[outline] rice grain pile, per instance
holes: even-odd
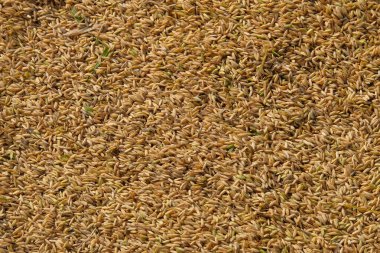
[[[380,4],[378,0],[340,1],[199,0],[121,1],[114,0],[43,1],[0,0],[0,252],[343,252],[380,252]]]

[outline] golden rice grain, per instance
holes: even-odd
[[[0,252],[370,252],[380,252],[380,133],[380,4],[377,0],[339,1],[322,0],[310,1],[225,0],[219,1],[134,0],[130,1],[60,0],[0,0]]]

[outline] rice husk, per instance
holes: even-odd
[[[378,1],[276,1],[254,0],[192,1],[93,0],[42,1],[0,0],[0,250],[4,252],[380,252],[380,137],[379,128],[380,5]]]

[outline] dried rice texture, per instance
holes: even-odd
[[[229,0],[215,1],[71,0],[55,2],[0,0],[0,252],[380,252],[380,99],[379,67],[380,63],[380,4],[377,0],[345,1],[305,1]]]

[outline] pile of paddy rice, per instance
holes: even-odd
[[[343,252],[380,252],[380,3],[376,0],[340,1],[198,0],[166,1],[68,0],[64,1],[0,0],[0,252]]]

